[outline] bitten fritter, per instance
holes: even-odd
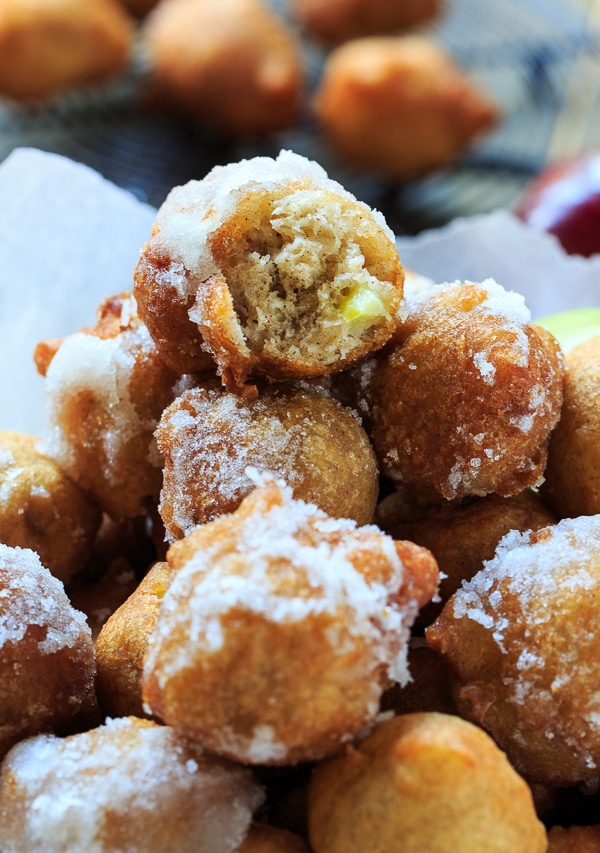
[[[425,608],[419,618],[430,624],[448,599],[461,585],[464,580],[470,580],[483,566],[484,561],[492,559],[499,541],[512,530],[527,531],[557,523],[558,518],[535,491],[526,490],[509,498],[493,494],[462,502],[454,501],[422,507],[408,501],[400,491],[384,498],[377,507],[375,522],[387,533],[396,539],[407,539],[429,549],[434,555],[443,574],[438,597]]]
[[[564,384],[564,400],[559,423],[551,436],[546,467],[541,492],[544,498],[561,517],[574,517],[580,515],[593,515],[600,512],[600,337],[596,337],[576,347],[565,354],[566,370]]]
[[[162,0],[145,20],[141,33],[149,53],[150,65],[147,98],[153,108],[160,108],[229,136],[264,136],[292,127],[298,123],[305,84],[304,62],[299,42],[292,30],[269,4],[259,0]]]
[[[153,434],[163,409],[183,390],[180,377],[164,365],[146,328],[137,316],[135,302],[126,294],[108,298],[99,308],[97,325],[71,335],[60,343],[55,353],[46,357],[47,347],[43,342],[38,349],[38,363],[45,372],[48,421],[48,429],[42,449],[80,486],[91,494],[102,509],[115,520],[144,514],[157,503],[162,481],[162,462]]]
[[[309,35],[327,43],[337,43],[363,36],[381,34],[388,34],[430,22],[440,14],[443,4],[440,0],[289,0],[293,16]]]
[[[0,430],[0,542],[10,546],[27,548],[38,553],[43,565],[65,584],[83,569],[91,553],[94,539],[101,522],[101,513],[96,503],[49,458],[40,452],[41,440],[22,433]]]
[[[143,706],[141,684],[141,675],[149,636],[156,623],[161,602],[170,581],[170,571],[167,563],[159,562],[154,565],[136,588],[104,624],[96,640],[96,658],[97,670],[95,686],[99,704],[105,714],[112,717],[129,716],[146,717],[147,713]]]
[[[410,301],[407,319],[400,333],[398,345],[378,363],[370,384],[372,426],[370,434],[382,474],[431,502],[491,494],[511,496],[539,483],[545,468],[549,435],[559,419],[562,400],[563,360],[559,345],[550,333],[530,323],[530,314],[522,298],[490,280],[479,283],[468,282],[437,285]]]
[[[273,481],[266,481],[243,500],[236,512],[201,526],[170,548],[167,557],[174,574],[162,601],[156,627],[150,635],[142,680],[143,698],[157,717],[213,751],[243,763],[282,765],[311,760],[334,753],[376,719],[382,689],[390,679],[405,683],[409,678],[406,668],[407,637],[419,607],[431,597],[437,585],[437,567],[430,553],[410,543],[397,543],[372,526],[359,527],[352,521],[332,519],[313,505],[292,499],[291,490]]]
[[[257,387],[246,384],[249,377],[264,376],[272,380],[293,380],[326,375],[349,365],[387,342],[398,325],[403,292],[403,271],[392,234],[383,217],[329,178],[319,165],[291,152],[281,152],[276,160],[264,156],[214,169],[202,180],[174,188],[158,212],[152,236],[143,248],[134,276],[134,293],[142,316],[164,361],[183,374],[204,369],[212,355],[226,389],[247,397],[257,396]]]
[[[58,730],[66,726],[86,703],[92,689],[95,672],[94,652],[90,631],[83,614],[72,607],[61,582],[42,565],[37,554],[30,550],[0,545],[0,758],[16,743],[29,735]]]
[[[255,485],[246,472],[247,467],[269,472],[282,479],[292,488],[296,498],[315,504],[335,518],[351,518],[361,525],[372,522],[378,491],[378,471],[374,453],[366,434],[355,418],[333,399],[311,388],[279,385],[263,388],[256,400],[245,400],[220,388],[188,390],[164,411],[156,434],[158,446],[165,459],[159,510],[170,542],[181,538],[198,525],[234,510]]]
[[[314,97],[314,112],[317,122],[334,151],[351,165],[381,173],[398,181],[414,178],[452,164],[484,133],[490,130],[500,120],[499,110],[488,95],[480,89],[443,49],[431,40],[419,35],[376,37],[352,40],[334,49],[327,58]]]
[[[511,532],[500,542],[495,557],[448,601],[439,617],[426,631],[427,642],[443,657],[450,669],[458,713],[486,729],[508,756],[512,764],[529,781],[561,787],[583,784],[596,787],[600,776],[600,703],[595,666],[600,650],[600,572],[600,516],[580,516],[531,533]]]
[[[482,853],[545,853],[547,846],[546,830],[536,815],[529,789],[488,735],[477,727],[455,716],[432,713],[399,716],[379,723],[371,735],[355,747],[348,747],[344,756],[324,762],[315,768],[309,793],[309,826],[311,847],[315,853],[358,853],[401,850],[405,853]]]
[[[65,738],[46,736],[33,737],[16,746],[6,758],[0,773],[0,844],[4,853],[70,853],[74,851],[156,853],[172,850],[181,853],[233,853],[238,850],[264,794],[250,770],[204,753],[201,748],[178,737],[172,730],[149,721],[129,717],[108,720],[105,725]]]
[[[49,98],[70,88],[107,80],[124,70],[131,56],[134,33],[132,20],[119,3],[111,0],[39,0],[2,0],[0,7],[0,94],[19,101],[35,101]]]

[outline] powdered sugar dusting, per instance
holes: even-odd
[[[126,850],[151,849],[158,823],[169,819],[169,812],[177,804],[178,814],[185,814],[185,819],[172,827],[174,848],[185,853],[231,853],[238,848],[246,832],[253,813],[263,800],[263,793],[250,771],[204,754],[200,748],[187,744],[166,726],[142,725],[133,718],[108,719],[104,726],[66,739],[44,736],[32,738],[18,745],[10,755],[10,769],[29,807],[25,810],[27,825],[22,830],[30,841],[32,853],[57,853],[68,849],[97,853],[106,852],[105,827],[120,821],[130,822],[131,828]],[[185,827],[183,836],[176,837],[181,826]]]
[[[45,629],[44,637],[38,641],[39,650],[45,654],[51,654],[67,647],[72,648],[79,642],[83,633],[92,636],[84,615],[74,609],[66,595],[62,583],[43,567],[37,554],[27,549],[13,548],[0,544],[0,648],[9,643],[18,643],[25,635],[30,625]]]
[[[520,705],[533,699],[553,705],[560,690],[568,697],[571,717],[579,712],[590,726],[600,729],[600,692],[591,693],[580,685],[593,683],[593,658],[595,654],[597,625],[589,623],[590,615],[579,615],[578,603],[598,594],[597,554],[600,547],[600,516],[584,516],[563,521],[538,533],[512,531],[501,540],[493,559],[484,564],[484,568],[459,590],[451,601],[454,618],[472,620],[487,628],[501,652],[509,652],[517,665],[505,670],[503,682]]]

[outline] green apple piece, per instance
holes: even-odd
[[[340,313],[346,321],[351,322],[358,320],[371,320],[386,314],[386,308],[379,295],[370,288],[364,284],[356,287],[351,293],[340,305]]]
[[[538,319],[534,322],[550,331],[556,337],[560,344],[563,352],[567,352],[587,340],[600,335],[600,307],[586,307],[567,310]]]

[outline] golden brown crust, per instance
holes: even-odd
[[[274,385],[263,387],[257,400],[249,401],[218,388],[195,388],[185,392],[164,411],[156,433],[158,446],[165,459],[159,509],[170,542],[180,538],[195,526],[235,510],[243,498],[255,487],[246,470],[248,466],[262,472],[269,472],[282,479],[293,489],[296,498],[315,504],[334,518],[353,518],[359,525],[372,522],[378,490],[378,473],[374,453],[365,432],[350,413],[334,400],[317,391],[303,386]]]
[[[594,338],[565,354],[566,369],[564,383],[564,399],[560,420],[551,437],[548,452],[548,459],[541,491],[544,498],[561,517],[597,514],[600,509],[600,338]]]
[[[428,22],[440,14],[442,6],[441,0],[368,0],[292,0],[292,10],[297,20],[311,36],[329,43],[341,42],[367,35],[388,34]]]
[[[419,621],[429,624],[440,611],[444,603],[460,586],[463,580],[468,580],[483,567],[484,561],[491,559],[501,538],[513,529],[523,531],[543,527],[558,521],[557,517],[534,491],[528,490],[513,496],[503,497],[493,494],[463,502],[455,501],[423,507],[407,502],[402,494],[397,492],[386,497],[377,507],[375,521],[385,532],[397,539],[408,539],[430,550],[436,558],[441,572],[445,575],[440,582],[439,601],[431,602],[420,615]]]
[[[36,100],[48,98],[69,88],[108,79],[123,70],[130,57],[134,32],[132,21],[120,5],[112,0],[88,0],[84,4],[74,0],[3,0],[0,10],[0,93],[17,100]]]
[[[158,499],[162,480],[161,470],[162,462],[156,449],[153,434],[161,413],[176,395],[175,386],[180,377],[167,367],[159,356],[146,328],[137,317],[134,303],[127,294],[107,299],[98,309],[98,324],[65,338],[50,363],[45,375],[50,427],[44,443],[44,451],[62,467],[76,483],[91,494],[103,510],[115,519],[145,514]]]
[[[300,47],[292,31],[269,5],[255,0],[225,0],[217,4],[210,0],[162,0],[145,22],[142,33],[151,57],[151,76],[147,98],[152,104],[229,135],[266,135],[292,126],[298,122],[305,76]]]
[[[50,574],[33,551],[0,545],[0,756],[4,756],[11,746],[27,736],[47,731],[56,731],[66,726],[86,703],[93,684],[95,664],[91,634],[83,616],[72,607],[61,583]]]
[[[105,623],[96,641],[97,672],[95,685],[99,703],[104,713],[110,717],[131,716],[143,717],[148,716],[143,706],[141,691],[141,673],[149,635],[155,625],[161,601],[169,584],[170,574],[167,563],[156,563],[137,587]]]
[[[314,96],[314,112],[323,132],[336,153],[351,164],[383,173],[397,180],[405,180],[448,165],[457,159],[477,137],[495,125],[499,118],[498,109],[491,101],[437,44],[421,35],[378,37],[353,40],[333,50],[327,58],[321,79]]]
[[[374,719],[383,687],[390,676],[402,681],[407,627],[413,621],[419,601],[431,596],[437,584],[437,571],[432,556],[414,546],[400,549],[406,564],[399,561],[395,545],[373,527],[357,528],[353,523],[333,520],[317,509],[292,500],[290,493],[272,482],[252,492],[234,513],[199,527],[171,547],[167,555],[174,574],[149,643],[142,683],[144,698],[157,716],[216,752],[246,763],[291,764],[333,753]],[[219,588],[227,590],[224,596],[216,595]]]
[[[362,853],[366,850],[394,850],[401,839],[403,853],[444,852],[479,853],[484,850],[496,853],[545,853],[547,844],[545,828],[537,819],[529,789],[490,738],[477,727],[454,716],[434,713],[399,716],[379,723],[371,735],[355,747],[349,747],[343,756],[316,766],[309,792],[309,832],[313,853]]]
[[[370,385],[372,427],[370,433],[382,473],[430,502],[496,493],[507,497],[539,483],[545,466],[549,435],[559,418],[562,399],[563,364],[557,341],[528,322],[509,293],[491,280],[479,284],[470,282],[440,285],[415,304],[403,328],[401,341],[375,368]]]
[[[226,389],[251,399],[258,391],[250,380],[262,377],[272,381],[320,377],[345,368],[387,343],[398,326],[405,278],[392,234],[381,215],[349,194],[316,164],[285,150],[275,159],[261,157],[213,169],[204,179],[175,188],[159,211],[152,235],[143,249],[134,277],[134,292],[140,312],[164,360],[183,372],[197,371],[201,357],[211,354]]]
[[[596,720],[597,696],[595,677],[589,663],[597,655],[598,617],[596,603],[598,576],[596,570],[600,537],[600,518],[580,516],[531,533],[510,533],[501,543],[493,560],[450,598],[436,621],[426,631],[427,642],[442,655],[451,670],[455,700],[459,713],[486,729],[510,758],[512,764],[526,779],[555,787],[581,784],[597,785],[600,756],[600,737]]]
[[[216,849],[236,851],[244,839],[254,813],[264,797],[253,772],[205,753],[201,748],[176,736],[168,727],[131,717],[106,720],[106,724],[66,738],[38,737],[19,744],[7,758],[0,774],[0,844],[16,853],[42,849],[50,853],[66,853],[74,849],[111,853],[118,850],[141,850],[151,853],[172,849],[182,853],[210,853]],[[68,811],[68,825],[63,816]]]
[[[28,548],[38,553],[44,565],[66,585],[83,569],[91,553],[94,538],[101,524],[101,512],[94,500],[59,467],[56,462],[41,452],[41,440],[22,433],[0,430],[0,542],[15,547]]]

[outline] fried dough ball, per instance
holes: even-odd
[[[162,602],[156,626],[150,637],[142,680],[143,698],[158,717],[216,753],[244,763],[279,765],[313,760],[336,752],[376,717],[381,693],[389,679],[407,682],[406,657],[409,630],[419,607],[431,597],[437,585],[437,567],[430,553],[409,543],[397,543],[374,527],[357,527],[354,522],[332,519],[314,506],[292,498],[291,490],[274,481],[266,481],[245,498],[236,512],[199,527],[171,547],[167,556],[174,575]]]
[[[536,816],[530,791],[488,735],[477,727],[455,716],[432,713],[399,716],[380,723],[371,735],[356,747],[348,747],[346,754],[316,766],[309,793],[309,818],[310,840],[314,853],[363,853],[367,851],[401,851],[405,853],[482,853],[545,853],[547,845],[545,828]]]
[[[442,5],[441,0],[290,0],[290,6],[295,18],[310,35],[328,43],[338,43],[362,36],[384,34],[405,29],[428,22],[439,15]]]
[[[557,342],[546,330],[529,323],[530,315],[521,298],[490,279],[481,283],[466,282],[438,285],[411,302],[399,345],[378,364],[371,381],[372,426],[370,435],[383,474],[431,502],[496,493],[507,497],[539,483],[545,468],[548,438],[559,417],[562,398],[563,359]]]
[[[547,853],[596,853],[600,848],[600,825],[593,826],[573,826],[564,828],[559,826],[555,826],[551,828],[548,834],[548,838],[549,844]]]
[[[162,412],[181,390],[180,377],[163,364],[146,329],[137,316],[135,302],[126,294],[108,298],[98,309],[98,323],[94,326],[67,337],[50,360],[46,370],[46,394],[49,426],[43,448],[79,486],[90,492],[102,509],[115,520],[145,514],[158,499],[162,480],[162,462],[153,434]],[[38,351],[38,365],[47,361]],[[48,348],[42,343],[42,354]]]
[[[101,513],[97,505],[59,467],[56,462],[39,452],[40,440],[30,435],[2,430],[0,434],[0,542],[10,546],[27,548],[38,553],[44,565],[66,585],[83,568],[91,553],[94,538],[101,524]]]
[[[596,514],[600,512],[600,337],[596,337],[570,350],[565,356],[566,368],[564,386],[564,400],[560,420],[551,437],[548,453],[548,459],[541,491],[544,498],[561,517]]]
[[[90,631],[83,614],[72,607],[61,583],[41,563],[37,554],[30,550],[0,545],[0,758],[18,741],[29,735],[62,728],[71,720],[86,701],[92,688],[95,671],[94,651]]]
[[[555,787],[579,785],[596,786],[600,779],[600,700],[594,663],[600,653],[600,613],[597,604],[600,593],[600,515],[561,520],[557,525],[528,533],[511,532],[500,542],[495,557],[448,601],[439,617],[425,632],[429,644],[443,656],[451,671],[458,713],[487,729],[525,779]]]
[[[131,18],[115,0],[39,0],[2,0],[0,7],[0,93],[13,99],[31,101],[46,99],[69,88],[106,80],[124,70],[131,54],[134,31]]]
[[[398,181],[406,180],[449,165],[458,159],[470,145],[499,121],[499,111],[492,101],[438,45],[422,35],[376,37],[352,40],[334,49],[327,58],[314,97],[315,117],[327,140],[338,155],[353,165],[382,173]]]
[[[233,853],[238,850],[262,797],[262,790],[249,770],[204,753],[201,748],[178,737],[170,728],[131,717],[108,720],[104,726],[62,739],[50,736],[33,737],[16,746],[7,757],[0,773],[0,843],[3,853],[67,853],[74,851],[152,853],[175,850],[179,853]]]
[[[158,446],[165,458],[160,510],[169,541],[182,538],[197,525],[234,510],[255,485],[246,472],[248,466],[275,474],[293,489],[295,497],[317,505],[329,515],[339,518],[352,518],[360,524],[372,522],[378,491],[378,472],[373,450],[366,434],[355,418],[333,399],[312,388],[280,385],[264,388],[257,399],[249,401],[218,388],[209,389],[197,388],[187,391],[164,411],[156,434]]]
[[[328,177],[320,165],[285,150],[274,160],[265,156],[214,168],[205,178],[173,189],[159,211],[150,240],[144,245],[134,276],[134,291],[142,318],[146,323],[165,362],[183,374],[205,368],[209,352],[214,358],[226,389],[244,396],[257,396],[256,388],[245,384],[250,375],[286,380],[322,376],[339,370],[385,344],[397,326],[403,291],[403,273],[392,233],[381,216]]]
[[[169,565],[158,561],[136,588],[113,614],[107,619],[96,640],[96,656],[97,670],[95,686],[99,703],[105,714],[112,717],[129,716],[145,717],[147,714],[142,702],[141,677],[144,657],[148,643],[148,638],[156,623],[161,602],[170,581]]]
[[[247,836],[239,849],[239,853],[309,853],[309,849],[302,838],[284,829],[272,827],[264,824],[252,823]]]
[[[527,490],[508,498],[492,494],[464,502],[452,502],[422,507],[407,502],[401,492],[394,493],[383,499],[376,509],[375,523],[395,539],[407,539],[429,549],[433,553],[443,574],[437,599],[426,607],[421,615],[422,621],[431,622],[451,595],[459,588],[463,580],[470,580],[483,566],[484,561],[492,559],[499,541],[511,530],[528,531],[556,523],[559,519],[546,505],[537,493]]]
[[[292,127],[298,122],[305,83],[304,64],[300,46],[292,31],[269,4],[259,0],[163,0],[146,19],[142,32],[150,54],[151,72],[147,97],[152,106],[162,108],[229,136],[266,135]]]

